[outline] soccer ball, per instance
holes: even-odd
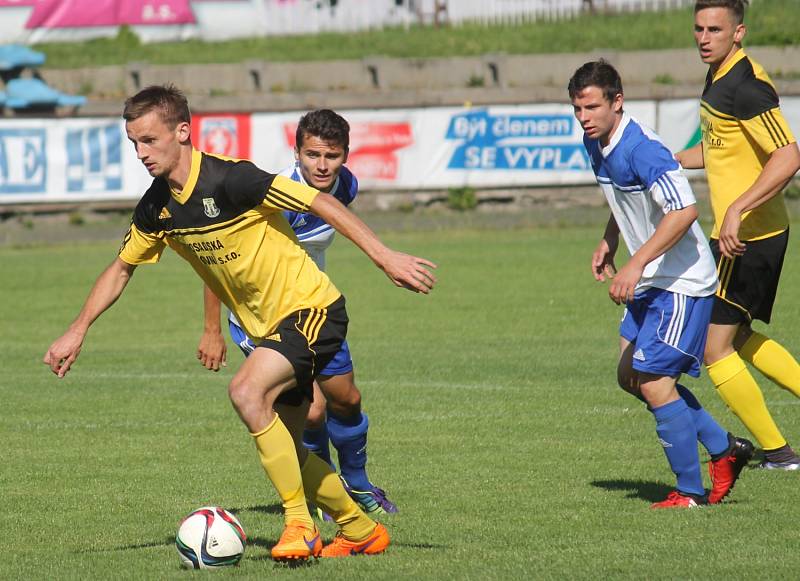
[[[184,566],[188,568],[204,569],[235,565],[240,561],[245,549],[246,535],[238,519],[231,513],[221,507],[202,507],[192,512],[182,520],[176,536],[176,546]]]

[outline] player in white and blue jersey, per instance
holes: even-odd
[[[568,88],[574,112],[584,131],[584,143],[597,179],[612,211],[603,238],[592,256],[592,272],[598,282],[610,278],[609,296],[615,303],[627,305],[620,327],[620,354],[617,379],[621,387],[645,402],[656,421],[656,432],[678,484],[664,501],[653,504],[652,508],[690,507],[723,501],[733,487],[741,471],[753,454],[752,442],[732,436],[719,425],[686,387],[676,383],[682,373],[699,376],[717,280],[715,261],[698,222],[695,196],[678,163],[657,136],[624,112],[622,84],[618,72],[603,60],[583,64],[571,78]],[[710,455],[711,491],[706,495],[700,468],[697,441],[701,442]],[[616,273],[614,259],[621,233],[632,258]]]
[[[368,417],[361,410],[361,394],[354,382],[353,364],[348,345],[345,340],[340,350],[320,374],[326,381],[314,384],[314,400],[310,407],[303,440],[305,446],[334,467],[329,448],[331,442],[337,451],[340,473],[349,494],[368,513],[397,512],[396,506],[387,498],[384,490],[371,483],[366,472]],[[310,112],[301,117],[296,133],[295,163],[279,174],[334,196],[347,207],[358,194],[358,181],[345,165],[349,149],[349,123],[334,111],[323,109]],[[304,249],[321,270],[325,270],[325,251],[332,243],[335,231],[327,222],[310,213],[285,211],[284,215]],[[206,367],[213,368],[215,363],[224,359],[224,341],[219,334],[206,331],[201,341],[198,356]],[[256,348],[231,312],[229,316],[229,328],[232,338],[246,356]],[[213,319],[219,320],[219,302],[206,290],[206,317],[213,328]]]

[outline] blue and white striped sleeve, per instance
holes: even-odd
[[[647,140],[632,150],[631,166],[641,181],[650,191],[653,198],[662,208],[665,213],[687,207],[696,204],[696,199],[689,183],[670,151],[660,142],[653,140]]]

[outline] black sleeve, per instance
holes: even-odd
[[[765,112],[773,109],[779,106],[779,98],[774,88],[768,83],[758,79],[748,79],[737,87],[734,105],[734,114],[737,119],[746,120],[751,119]]]
[[[224,185],[229,200],[240,210],[248,210],[261,205],[276,175],[262,170],[249,161],[239,161],[233,165],[226,175]]]
[[[163,208],[165,207],[170,197],[169,188],[165,181],[161,179],[156,179],[138,203],[134,211],[132,221],[141,232],[151,234],[156,234],[164,230],[163,225],[159,219]]]

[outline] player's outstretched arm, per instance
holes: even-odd
[[[600,282],[604,282],[606,277],[613,278],[616,273],[616,268],[614,262],[614,258],[618,247],[619,237],[619,228],[612,213],[609,219],[602,239],[596,248],[592,256],[591,267],[594,278]]]
[[[197,349],[197,357],[206,369],[219,372],[220,366],[227,366],[227,347],[222,332],[220,323],[221,307],[221,302],[209,287],[204,284],[204,330]]]
[[[436,268],[435,264],[425,259],[395,251],[385,246],[368,226],[339,202],[336,198],[329,194],[319,193],[310,206],[310,211],[324,220],[336,230],[356,244],[389,278],[397,286],[425,294],[429,293],[436,283],[436,279],[431,270]]]
[[[620,270],[614,278],[609,289],[609,296],[615,303],[620,304],[633,300],[635,289],[646,266],[671,248],[684,236],[698,216],[697,206],[693,204],[682,208],[668,212],[661,221],[652,235]]]
[[[675,158],[684,169],[700,169],[704,168],[704,157],[701,142],[692,147],[681,151],[675,154]]]
[[[116,258],[101,274],[95,282],[83,307],[78,316],[65,333],[53,343],[45,354],[43,360],[58,377],[64,377],[80,353],[83,341],[92,323],[119,298],[131,277],[136,267]]]

